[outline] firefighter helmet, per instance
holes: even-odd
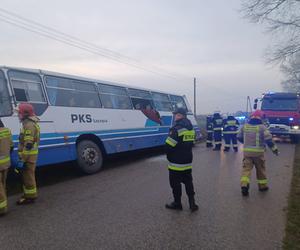
[[[260,119],[260,120],[264,119],[265,115],[263,111],[259,110],[257,110],[253,112],[250,117],[252,119]]]
[[[213,118],[217,119],[215,118],[220,118],[221,116],[219,112],[215,112],[213,115]]]
[[[23,119],[27,117],[33,116],[35,115],[33,106],[29,103],[20,103],[17,108],[17,110],[18,114],[22,117],[20,118]]]

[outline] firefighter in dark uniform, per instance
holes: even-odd
[[[12,153],[13,149],[13,144],[11,132],[8,128],[4,127],[4,126],[1,120],[0,121],[0,216],[4,215],[7,211],[7,204],[6,185],[6,181],[8,169],[9,168],[11,163],[10,154]]]
[[[212,121],[213,121],[214,140],[215,146],[214,151],[220,151],[222,144],[222,132],[223,120],[220,114],[218,113],[214,113]]]
[[[223,134],[225,142],[224,152],[228,152],[230,150],[231,144],[232,143],[234,151],[236,152],[238,151],[237,136],[239,128],[239,123],[237,119],[236,120],[234,116],[228,116],[228,118],[226,119],[224,119],[223,126]]]
[[[207,116],[206,121],[206,129],[207,133],[206,146],[208,148],[213,147],[213,127],[212,118],[211,116]]]
[[[192,164],[193,156],[192,149],[195,138],[195,132],[191,123],[186,116],[186,110],[182,108],[178,108],[174,113],[175,124],[170,130],[168,138],[166,140],[166,148],[167,158],[169,162],[168,166],[169,172],[169,177],[170,185],[173,192],[174,200],[171,204],[166,204],[166,208],[178,210],[182,210],[182,205],[181,200],[182,190],[181,183],[185,184],[185,187],[189,202],[190,209],[192,212],[198,210],[198,205],[196,205],[194,197],[195,195],[193,183],[192,172]]]

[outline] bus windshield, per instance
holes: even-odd
[[[12,109],[8,91],[6,82],[4,76],[4,75],[0,70],[0,117],[4,116],[8,116],[12,114]]]
[[[283,111],[294,111],[298,109],[298,99],[294,98],[288,99],[284,99],[268,98],[264,98],[262,102],[262,104],[261,109],[264,110]]]

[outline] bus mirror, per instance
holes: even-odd
[[[257,108],[257,103],[255,103],[253,107],[256,111]]]
[[[258,99],[255,99],[254,102],[256,105],[258,103]]]

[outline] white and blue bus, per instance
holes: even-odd
[[[12,165],[16,164],[17,158],[17,148],[20,125],[17,114],[12,111],[21,102],[28,102],[34,106],[36,114],[40,118],[41,136],[37,166],[40,166],[76,160],[80,169],[86,173],[94,173],[100,170],[103,164],[103,159],[105,155],[160,146],[164,144],[173,120],[172,112],[175,108],[182,107],[188,111],[188,118],[192,121],[199,139],[200,131],[185,96],[144,89],[103,81],[34,69],[27,69],[7,67],[0,67],[0,117],[5,126],[9,127],[12,131],[15,148],[12,158]]]

